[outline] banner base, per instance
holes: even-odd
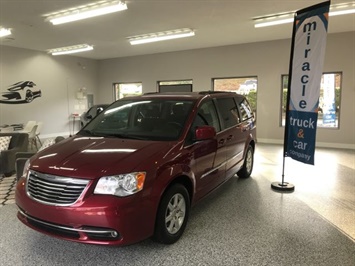
[[[271,184],[271,188],[277,191],[286,192],[293,192],[295,188],[294,185],[287,182],[274,182]]]

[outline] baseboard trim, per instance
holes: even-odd
[[[346,149],[355,150],[355,144],[337,143],[336,143],[317,142],[316,143],[316,147],[325,148],[331,148],[342,149]],[[263,139],[258,138],[257,141],[258,143],[273,144],[278,144],[283,145],[283,140],[273,139]]]

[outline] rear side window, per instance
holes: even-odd
[[[240,121],[237,107],[233,98],[217,98],[216,100],[221,114],[224,126],[224,128],[228,128],[237,125]]]
[[[253,117],[253,113],[251,108],[248,102],[245,98],[236,101],[238,101],[238,104],[241,116],[242,121],[244,121],[252,117]]]

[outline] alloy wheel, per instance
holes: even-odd
[[[165,223],[167,231],[171,234],[174,234],[178,232],[182,226],[184,222],[186,210],[186,203],[184,197],[179,193],[177,193],[171,198],[166,209],[165,219]]]

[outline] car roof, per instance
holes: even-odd
[[[199,92],[156,92],[146,93],[142,95],[137,96],[133,96],[122,98],[125,99],[132,99],[130,100],[146,98],[153,99],[162,99],[162,98],[166,99],[197,100],[208,97],[214,98],[219,97],[244,97],[234,92],[224,91],[201,91]]]
[[[106,107],[110,105],[111,104],[96,104],[91,107]]]

